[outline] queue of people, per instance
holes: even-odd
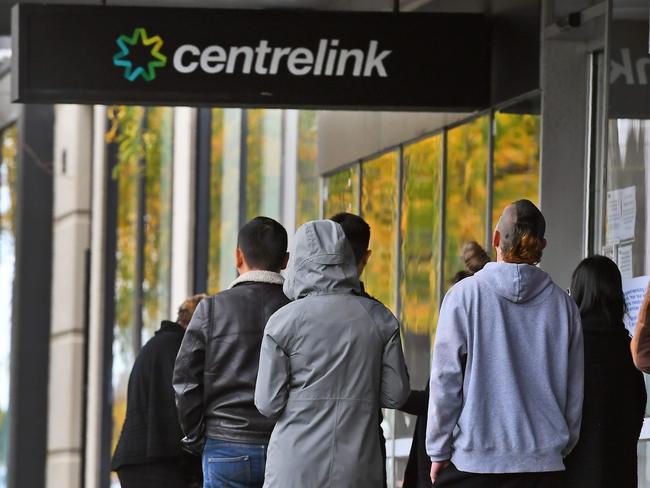
[[[475,242],[462,248],[466,269],[456,273],[440,310],[427,390],[411,390],[403,354],[398,319],[366,291],[360,276],[371,257],[369,226],[361,217],[347,213],[303,225],[296,234],[289,254],[287,231],[276,221],[262,216],[251,220],[240,230],[234,258],[239,275],[229,288],[211,297],[195,296],[182,305],[177,324],[169,322],[143,347],[130,376],[127,402],[127,416],[112,464],[123,486],[217,487],[314,488],[379,488],[386,486],[385,443],[381,428],[381,408],[398,409],[417,416],[414,437],[404,479],[404,488],[445,487],[636,487],[636,447],[644,417],[646,397],[641,369],[650,370],[650,291],[646,296],[632,343],[623,324],[625,308],[620,271],[610,259],[597,255],[580,262],[573,275],[570,294],[559,288],[539,266],[546,243],[544,216],[534,204],[522,199],[505,208],[493,234],[496,262]],[[197,310],[188,317],[189,302]]]

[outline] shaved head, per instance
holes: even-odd
[[[530,264],[537,264],[541,259],[542,251],[546,244],[544,237],[546,226],[545,219],[540,210],[529,200],[519,200],[505,207],[496,229],[499,236],[498,246],[505,260],[511,262],[522,262]]]

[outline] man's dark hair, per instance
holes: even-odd
[[[357,265],[360,263],[369,246],[370,236],[370,227],[364,219],[357,215],[343,212],[333,216],[329,219],[340,224],[349,243],[353,251]]]
[[[577,267],[572,276],[570,292],[578,307],[582,318],[587,316],[604,317],[612,327],[623,327],[623,318],[626,311],[626,305],[623,291],[621,274],[616,264],[610,259],[604,256],[594,255],[583,260]]]
[[[282,269],[287,252],[288,240],[287,232],[280,223],[268,217],[258,216],[246,223],[240,230],[238,236],[237,246],[243,253],[249,267],[260,270],[279,271]]]

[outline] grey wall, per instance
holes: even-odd
[[[584,210],[584,178],[587,95],[587,56],[572,42],[549,41],[543,48],[542,101],[541,180],[541,208],[547,220],[547,236],[548,244],[541,266],[563,287],[568,286],[571,272],[582,257]]]

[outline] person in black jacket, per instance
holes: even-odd
[[[199,306],[190,323],[176,360],[173,382],[182,430],[186,436],[184,445],[196,447],[205,439],[202,455],[205,488],[220,488],[226,486],[261,487],[263,483],[268,442],[275,422],[263,416],[255,407],[254,398],[263,333],[269,317],[289,302],[282,289],[284,280],[279,272],[286,267],[288,259],[286,230],[275,220],[265,217],[256,217],[244,225],[239,233],[236,254],[236,266],[240,275],[228,289],[204,300]]]
[[[620,272],[614,262],[603,256],[592,256],[582,261],[574,272],[570,292],[579,307],[582,321],[585,357],[584,380],[584,397],[580,440],[565,460],[566,470],[566,486],[572,488],[631,488],[637,486],[637,444],[643,423],[646,400],[646,394],[643,376],[634,366],[630,349],[630,337],[623,323],[623,317],[626,309]]]
[[[193,488],[201,486],[201,468],[199,459],[183,452],[180,447],[181,433],[172,385],[174,363],[186,329],[198,304],[206,295],[200,294],[186,299],[179,308],[177,322],[163,321],[160,328],[141,350],[134,363],[128,384],[126,417],[112,461],[112,469],[117,472],[122,488],[144,488],[165,486],[171,488]]]

